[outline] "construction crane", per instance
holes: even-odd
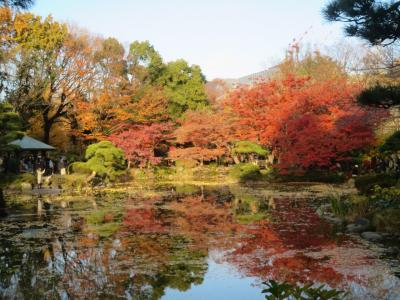
[[[288,58],[293,61],[293,55],[295,55],[296,61],[297,62],[299,61],[300,43],[309,32],[312,28],[312,26],[310,26],[300,37],[296,38],[294,38],[292,42],[289,44],[287,54],[288,52]]]

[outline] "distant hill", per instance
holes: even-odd
[[[276,67],[273,67],[268,69],[255,73],[245,76],[236,79],[235,84],[248,84],[250,85],[258,81],[262,80],[266,80],[271,78],[276,71]]]
[[[234,79],[220,79],[218,78],[211,81],[206,84],[206,90],[209,100],[213,102],[220,100],[226,93],[235,88],[241,85],[251,85],[257,82],[270,79],[273,75],[277,68],[276,66],[265,70],[238,78]]]

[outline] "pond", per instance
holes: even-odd
[[[323,194],[299,186],[251,187],[234,185],[217,187],[167,186],[110,193],[99,193],[93,196],[64,196],[61,202],[58,196],[32,196],[22,200],[10,195],[7,199],[7,215],[0,218],[0,299],[237,299],[264,299],[262,282],[270,279],[293,282],[311,282],[349,291],[348,299],[400,299],[399,261],[397,256],[387,254],[383,245],[367,243],[358,237],[344,234],[341,229],[323,220],[316,214],[316,210],[326,199]]]

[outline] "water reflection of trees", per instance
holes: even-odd
[[[161,209],[149,204],[148,211],[143,207],[131,210],[125,222],[133,225],[132,229],[141,230],[141,223],[146,224],[146,230],[152,229],[161,232],[167,232],[180,234],[191,241],[191,249],[219,249],[223,251],[229,250],[224,259],[236,265],[241,272],[249,276],[256,276],[264,279],[273,277],[279,280],[300,281],[314,280],[336,285],[342,280],[342,276],[328,263],[329,257],[314,257],[307,255],[308,251],[318,252],[322,249],[333,249],[342,242],[336,239],[331,226],[319,218],[306,199],[277,198],[244,191],[243,189],[231,189],[229,190],[193,192],[189,195],[179,195],[174,199],[166,200]],[[140,218],[146,216],[145,220]]]
[[[298,198],[294,199],[267,195],[251,189],[235,188],[216,189],[184,189],[153,196],[139,196],[124,198],[122,202],[109,201],[99,198],[94,206],[89,200],[85,205],[61,203],[58,209],[41,209],[36,217],[29,220],[28,228],[48,224],[30,234],[15,233],[20,236],[9,240],[5,231],[0,233],[0,298],[85,298],[89,299],[125,297],[135,299],[161,299],[167,287],[185,292],[195,284],[201,284],[207,271],[207,258],[210,250],[218,250],[226,254],[220,259],[234,265],[244,275],[267,279],[294,281],[316,281],[334,286],[341,284],[345,278],[334,266],[344,261],[334,253],[338,247],[346,247],[349,242],[336,237],[330,225],[322,221],[315,213],[308,200]],[[359,263],[366,253],[360,253],[352,257]]]
[[[94,224],[86,222],[93,219],[93,213],[97,216],[98,212],[87,212],[71,217],[67,210],[53,216],[52,223],[57,225],[61,228],[70,227],[69,231],[60,231],[54,234],[48,232],[44,235],[52,237],[44,239],[40,238],[41,231],[34,231],[28,238],[33,247],[25,247],[20,243],[2,241],[1,256],[6,259],[0,259],[0,297],[13,299],[30,297],[39,299],[45,297],[56,299],[64,297],[78,299],[115,298],[121,296],[129,296],[133,299],[159,299],[164,294],[164,290],[168,287],[185,291],[193,284],[200,284],[207,269],[206,257],[207,251],[194,250],[189,247],[189,241],[178,235],[173,235],[161,229],[157,232],[151,229],[149,224],[136,231],[126,223],[110,236],[106,238],[98,233],[98,228],[105,224]],[[50,218],[41,208],[39,212],[39,219]],[[139,210],[140,215],[146,216],[146,210]],[[30,289],[34,289],[33,295]]]

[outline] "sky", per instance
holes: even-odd
[[[189,0],[37,0],[31,12],[43,16],[52,15],[54,19],[70,23],[88,30],[92,33],[104,37],[115,37],[127,47],[134,40],[149,40],[166,62],[182,58],[193,64],[200,65],[208,80],[215,78],[237,78],[263,70],[277,63],[285,54],[285,49],[294,38],[298,39],[303,36],[302,43],[306,45],[328,45],[343,38],[341,25],[329,23],[323,19],[321,11],[327,0]]]

